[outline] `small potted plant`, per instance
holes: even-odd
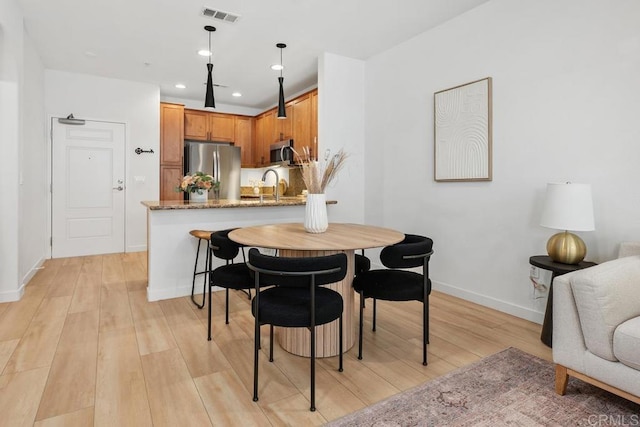
[[[218,189],[220,184],[219,181],[214,181],[213,177],[202,172],[199,171],[183,177],[180,184],[175,190],[189,193],[190,201],[197,202],[206,202],[208,191],[213,188]]]

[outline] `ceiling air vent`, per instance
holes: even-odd
[[[235,23],[240,17],[240,15],[235,14],[218,10],[207,8],[205,7],[202,12],[203,16],[211,18],[230,23]]]

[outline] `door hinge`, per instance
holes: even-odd
[[[50,246],[52,247],[53,238],[51,236],[50,239]]]

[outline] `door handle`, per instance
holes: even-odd
[[[117,187],[113,187],[114,190],[123,191],[124,187],[123,189],[123,186],[119,186]]]

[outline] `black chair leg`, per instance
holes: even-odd
[[[423,365],[427,367],[427,347],[429,332],[429,306],[428,308],[429,301],[427,296],[427,300],[423,302]]]
[[[258,360],[259,354],[260,332],[260,328],[257,315],[255,320],[254,345],[254,382],[253,401],[256,402],[258,401]]]
[[[339,318],[339,367],[338,371],[343,373],[343,319],[342,314]]]
[[[211,289],[211,285],[209,285],[208,300],[208,341],[211,341],[212,337],[211,336],[212,313],[212,304]]]
[[[311,395],[311,402],[310,411],[316,411],[315,402],[315,347],[316,343],[315,336],[315,328],[313,325],[310,329],[311,334],[310,365],[311,363],[310,369],[311,373],[310,375],[311,391],[310,389]]]
[[[225,291],[225,323],[228,324],[229,324],[229,288],[226,288]]]
[[[273,356],[273,341],[274,329],[273,325],[270,325],[270,348],[269,361],[272,362],[274,361]]]
[[[372,327],[372,331],[375,332],[376,330],[376,312],[377,314],[376,307],[376,300],[377,302],[376,298],[373,298],[373,312]]]
[[[360,292],[360,308],[359,315],[360,313],[359,320],[359,336],[358,359],[362,361],[362,357],[363,335],[363,319],[364,301],[365,297],[363,292]]]

